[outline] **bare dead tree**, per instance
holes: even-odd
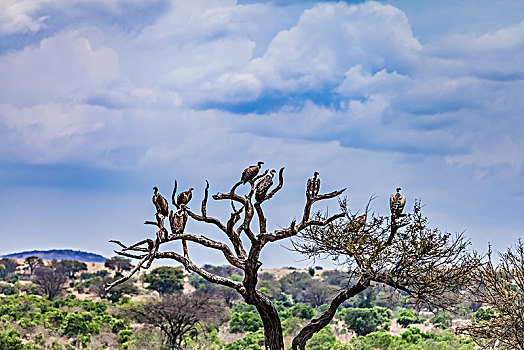
[[[482,348],[501,349],[515,349],[524,350],[524,244],[520,239],[514,249],[509,249],[499,255],[499,263],[496,267],[493,263],[491,248],[489,249],[487,262],[477,273],[478,280],[476,284],[477,288],[473,290],[473,300],[487,305],[491,312],[483,319],[473,318],[473,323],[462,328],[462,332],[472,337]]]
[[[50,300],[56,296],[60,296],[66,289],[65,285],[68,279],[66,275],[56,270],[56,268],[49,266],[43,266],[35,269],[35,273],[34,282]]]
[[[258,280],[258,271],[262,264],[259,258],[262,250],[267,244],[293,237],[311,227],[323,227],[345,216],[343,212],[328,216],[311,218],[311,210],[315,203],[337,197],[345,191],[344,189],[324,194],[306,192],[306,201],[300,222],[293,220],[288,227],[268,232],[267,219],[263,210],[263,204],[277,194],[282,189],[284,182],[284,168],[280,168],[278,179],[278,185],[264,193],[257,193],[258,200],[255,199],[257,181],[261,181],[268,174],[268,170],[248,181],[249,191],[246,195],[236,194],[236,189],[242,184],[242,180],[236,183],[229,192],[212,195],[213,200],[230,202],[231,212],[228,220],[224,222],[207,214],[207,206],[209,185],[207,181],[199,215],[185,205],[179,205],[175,202],[177,182],[172,194],[172,204],[177,208],[176,212],[171,212],[169,217],[171,233],[164,227],[164,218],[156,216],[154,221],[146,221],[145,224],[157,226],[156,239],[145,239],[134,244],[127,245],[115,240],[110,241],[119,245],[121,250],[115,252],[122,256],[139,260],[134,269],[122,278],[108,285],[108,289],[127,280],[142,268],[149,268],[154,259],[172,259],[181,263],[189,271],[193,271],[208,281],[234,289],[242,296],[247,303],[256,307],[263,321],[266,348],[272,350],[284,350],[282,329],[277,310],[269,298],[262,292],[256,288]],[[229,264],[244,271],[244,279],[239,282],[214,274],[197,265],[191,260],[186,242],[190,242],[221,252]],[[185,232],[186,222],[188,218],[215,226],[224,234],[224,242],[215,240],[205,236]],[[182,241],[182,253],[171,250],[159,251],[160,246],[173,241]],[[243,244],[242,235],[246,236],[250,244]],[[255,216],[258,220],[258,226],[253,221]]]
[[[194,330],[198,323],[214,323],[219,321],[223,316],[225,310],[221,304],[201,295],[193,294],[189,295],[180,293],[180,294],[167,295],[159,300],[151,300],[130,309],[130,313],[140,322],[159,329],[166,338],[165,345],[170,349],[182,349],[182,342],[185,335]]]
[[[339,306],[346,300],[367,289],[372,282],[384,284],[406,293],[416,301],[448,309],[461,300],[461,294],[472,280],[472,275],[482,263],[475,253],[468,252],[468,242],[461,233],[455,236],[428,227],[428,219],[422,216],[420,202],[416,201],[413,213],[402,217],[398,216],[391,222],[387,216],[374,216],[368,212],[369,203],[365,213],[367,220],[364,225],[351,223],[362,217],[351,213],[348,208],[347,201],[343,199],[340,203],[341,210],[347,215],[343,219],[331,221],[328,225],[317,227],[312,226],[302,232],[298,240],[293,241],[294,249],[312,258],[329,257],[348,267],[350,274],[349,279],[357,282],[339,291],[332,301],[327,311],[307,324],[293,340],[292,350],[305,349],[306,342],[313,334],[329,324]],[[321,213],[316,213],[317,220],[321,220],[326,216]]]

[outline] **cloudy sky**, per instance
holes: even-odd
[[[362,210],[371,194],[377,196],[371,208],[378,213],[388,213],[388,196],[400,185],[411,207],[415,199],[421,198],[432,225],[451,232],[465,232],[477,250],[485,251],[489,242],[500,251],[524,235],[524,2],[520,0],[363,1],[327,2],[282,0],[252,1],[3,0],[0,4],[0,216],[1,254],[32,249],[73,248],[112,256],[111,238],[131,243],[154,234],[153,229],[142,224],[153,217],[152,187],[156,185],[167,196],[176,177],[181,188],[194,187],[197,204],[208,179],[213,193],[227,190],[238,179],[243,168],[262,159],[269,168],[285,168],[286,186],[266,207],[271,228],[283,227],[300,215],[304,201],[304,181],[316,170],[320,171],[324,192],[346,187],[352,211]],[[312,265],[287,249],[289,242],[268,247],[262,258],[265,267]],[[218,256],[193,247],[193,259],[200,263],[222,263]],[[209,203],[209,214],[227,216],[228,203]],[[217,236],[210,228],[190,224],[189,231]],[[335,200],[317,208],[337,209]]]

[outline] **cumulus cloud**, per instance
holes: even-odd
[[[13,160],[22,159],[31,163],[51,163],[67,161],[75,162],[78,156],[92,159],[106,148],[117,147],[116,143],[106,142],[96,138],[96,134],[106,128],[119,122],[122,114],[118,111],[108,110],[102,107],[79,104],[66,106],[54,103],[50,103],[31,107],[18,108],[5,104],[0,104],[0,130],[4,136],[1,142],[3,151],[1,157]]]
[[[10,34],[18,32],[37,32],[44,24],[48,16],[42,16],[37,18],[33,18],[33,14],[44,4],[50,2],[47,0],[5,0],[0,3],[0,34]]]
[[[0,102],[14,110],[40,107],[52,103],[66,107],[75,103],[120,111],[131,119],[138,115],[155,120],[158,110],[172,110],[181,115],[190,115],[198,126],[198,116],[209,111],[221,116],[225,134],[238,131],[273,138],[285,137],[316,142],[336,142],[346,147],[397,152],[439,154],[450,156],[466,154],[477,147],[477,134],[486,132],[493,118],[503,119],[522,112],[519,96],[523,90],[518,75],[522,73],[523,22],[485,34],[451,34],[423,45],[418,41],[404,12],[396,7],[373,2],[351,5],[344,3],[309,4],[307,9],[293,18],[285,8],[270,4],[245,4],[211,1],[175,2],[166,7],[166,11],[149,24],[129,33],[114,26],[108,33],[93,29],[83,21],[80,28],[68,28],[42,40],[39,44],[0,56],[0,73],[8,83],[0,84]],[[122,3],[116,0],[105,5],[93,4],[113,13],[121,13]],[[501,135],[512,130],[506,123],[496,130]],[[35,1],[22,12],[29,13],[39,6]],[[243,116],[245,110],[257,110],[257,105],[263,109]],[[240,117],[222,111],[236,110]],[[148,156],[160,152],[149,150]],[[514,131],[512,137],[519,140]]]
[[[105,47],[93,48],[90,41],[74,32],[63,32],[53,37],[42,40],[37,47],[27,47],[21,51],[8,53],[0,58],[0,74],[3,78],[4,83],[0,85],[0,102],[21,106],[29,106],[50,101],[72,101],[81,99],[94,90],[101,88],[115,80],[118,75],[118,56],[113,49]]]
[[[386,68],[390,70],[407,71],[414,56],[422,47],[413,36],[407,18],[403,12],[392,6],[369,2],[356,6],[343,3],[331,4],[319,4],[304,12],[295,26],[288,30],[281,31],[272,41],[263,57],[253,60],[249,69],[260,78],[268,89],[278,89],[283,91],[318,90],[335,86],[341,83],[347,70],[358,64],[365,65],[367,69]]]
[[[349,193],[356,209],[362,208],[371,193],[388,194],[400,184],[412,200],[416,195],[431,199],[441,221],[454,220],[454,229],[475,228],[486,231],[499,227],[502,216],[510,217],[523,205],[480,209],[499,210],[492,222],[478,223],[477,209],[485,196],[492,198],[501,193],[517,193],[522,179],[524,136],[523,23],[508,23],[488,32],[453,31],[443,36],[441,30],[424,42],[411,26],[412,20],[398,7],[370,1],[358,4],[305,2],[280,7],[279,2],[239,4],[235,1],[156,1],[145,5],[140,1],[27,1],[3,1],[0,10],[0,35],[2,39],[0,70],[0,154],[1,162],[51,164],[83,164],[88,167],[125,170],[125,176],[141,184],[165,181],[169,187],[175,174],[184,185],[211,178],[214,188],[222,190],[238,179],[240,169],[261,159],[270,167],[286,166],[286,192],[271,206],[273,227],[286,225],[297,210],[297,198],[303,198],[304,180],[315,170],[321,170],[326,190],[351,185]],[[470,205],[448,200],[454,196],[468,197]],[[376,206],[387,211],[387,197]],[[512,181],[496,182],[502,173]]]
[[[505,137],[501,140],[488,140],[484,142],[475,144],[470,154],[460,155],[447,157],[447,162],[453,165],[460,166],[466,166],[473,165],[479,168],[479,176],[486,176],[489,170],[493,170],[497,171],[496,167],[508,169],[505,173],[513,176],[521,173],[524,167],[524,139],[513,140],[509,137]]]

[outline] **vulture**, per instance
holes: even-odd
[[[168,203],[166,199],[159,192],[158,188],[156,186],[152,189],[154,189],[154,195],[152,199],[154,205],[155,205],[157,212],[165,217],[169,216],[168,215]]]
[[[255,165],[251,166],[245,169],[242,173],[241,180],[242,184],[245,184],[250,181],[253,180],[260,170],[261,169],[261,165],[265,163],[261,161],[260,161]]]
[[[265,197],[269,189],[273,184],[273,177],[276,171],[277,170],[271,169],[269,173],[269,174],[266,175],[257,183],[256,188],[255,198],[257,202],[261,202]]]
[[[182,192],[177,196],[177,204],[178,206],[183,205],[187,205],[191,199],[192,197],[192,191],[195,190],[191,187],[188,191]]]
[[[344,230],[346,232],[356,232],[358,231],[365,225],[366,221],[366,214],[363,214],[359,216],[350,221],[346,226]]]
[[[396,194],[392,194],[390,197],[390,207],[391,213],[393,218],[398,218],[403,217],[402,212],[405,206],[406,201],[406,197],[401,195],[400,192],[401,188],[397,186],[396,190]]]
[[[315,170],[313,177],[309,178],[307,184],[307,191],[308,197],[312,198],[317,196],[320,188],[320,178],[318,177],[319,173]]]
[[[172,232],[176,234],[179,233],[183,233],[186,225],[187,219],[187,212],[186,214],[184,210],[177,210],[174,214],[172,210],[171,210],[169,215],[169,219]]]

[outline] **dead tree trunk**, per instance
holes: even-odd
[[[282,327],[278,313],[275,307],[269,298],[259,291],[254,291],[244,297],[244,298],[247,303],[255,306],[261,317],[264,328],[264,338],[265,348],[268,350],[283,350],[284,348]]]

